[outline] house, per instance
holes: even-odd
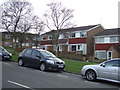
[[[64,53],[68,53],[83,54],[89,56],[87,57],[94,56],[94,41],[95,41],[93,37],[95,35],[99,33],[100,32],[104,31],[104,27],[103,29],[102,25],[98,24],[99,25],[91,25],[87,26],[77,27],[72,28],[64,29],[59,30],[59,41],[58,46],[59,44],[58,50],[60,54],[62,51],[63,55]],[[55,44],[56,40],[54,38],[55,33],[57,33],[56,29],[41,35],[41,39],[40,43],[41,47],[42,48],[46,50],[53,51],[55,51],[55,47],[56,49]]]
[[[109,59],[116,58],[120,57],[119,54],[120,56],[120,28],[115,28],[113,29],[107,29],[101,32],[94,36],[95,40],[95,57],[105,59]]]
[[[31,48],[31,47],[35,46],[36,34],[27,33],[25,34],[18,32],[16,34],[16,47],[19,48],[19,47],[26,48]],[[2,32],[2,46],[7,47],[14,47],[15,43],[15,38],[14,40],[13,33],[11,32]]]

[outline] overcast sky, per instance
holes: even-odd
[[[74,13],[74,18],[73,22],[79,26],[84,26],[91,25],[102,24],[106,29],[113,28],[117,28],[118,26],[118,3],[120,0],[59,0],[57,1],[61,1],[64,7],[65,6],[66,8],[70,8],[75,10]],[[47,8],[46,4],[47,4],[53,1],[53,0],[26,0],[30,2],[31,2],[34,8],[34,10],[35,14],[37,14],[41,19],[43,15]],[[1,2],[5,0],[0,0],[0,2]],[[55,0],[56,1],[58,0]]]
[[[117,28],[118,26],[118,3],[120,0],[59,0],[57,1],[61,1],[63,5],[64,6],[68,8],[74,9],[75,10],[74,13],[74,18],[73,23],[74,21],[77,25],[78,26],[94,25],[95,24],[102,24],[106,29],[111,28]],[[27,0],[29,1],[33,4],[35,13],[41,17],[47,8],[46,4],[50,3],[50,2],[54,0]]]

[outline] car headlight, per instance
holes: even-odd
[[[10,54],[9,52],[10,56],[12,56],[11,52]]]
[[[48,63],[53,64],[54,64],[54,61],[50,60],[47,60]]]

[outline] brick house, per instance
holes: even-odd
[[[35,43],[34,43],[36,36],[36,34],[27,33],[23,35],[24,34],[17,32],[19,33],[15,33],[17,34],[17,38],[16,43],[17,41],[16,46],[18,48],[20,47],[25,48],[29,48],[33,47]],[[7,47],[14,47],[15,43],[15,40],[14,40],[12,32],[10,33],[6,32],[2,32],[2,46]],[[21,41],[21,45],[20,43]],[[24,38],[23,39],[23,37],[24,37]]]
[[[98,34],[94,36],[95,40],[95,57],[105,59],[120,58],[120,28],[116,28],[114,29],[107,29],[102,32],[101,32]]]
[[[86,26],[78,27],[66,29],[62,29],[60,30],[59,41],[59,45],[58,50],[61,54],[62,51],[63,55],[65,53],[72,53],[79,54],[81,53],[88,56],[88,57],[93,56],[94,56],[94,40],[93,36],[99,33],[100,32],[104,31],[104,29],[99,23],[98,25],[94,25]],[[54,51],[55,49],[54,40],[52,40],[52,38],[54,34],[55,32],[56,34],[56,30],[53,30],[51,31],[41,35],[41,40],[40,42],[41,48],[51,51]]]

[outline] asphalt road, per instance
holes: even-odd
[[[84,79],[79,75],[67,73],[65,72],[43,72],[37,69],[28,67],[21,67],[16,64],[18,63],[12,62],[1,62],[2,64],[2,88],[27,88],[31,89],[40,88],[111,88],[115,89],[113,88],[118,88],[118,84],[116,83],[109,82],[100,80],[96,82],[91,82]]]

